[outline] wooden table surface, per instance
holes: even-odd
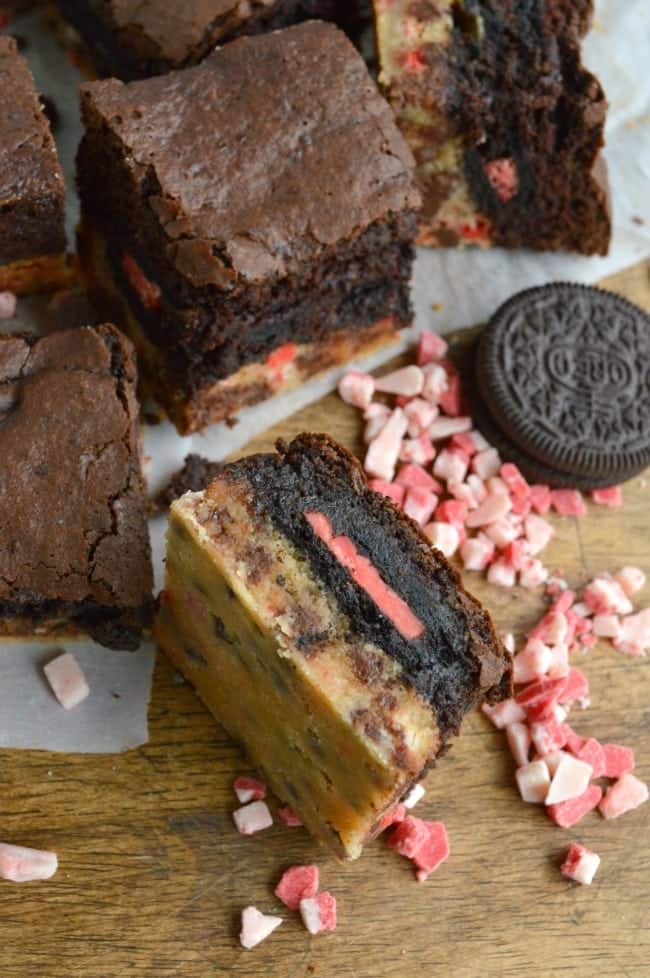
[[[445,821],[451,840],[451,858],[424,884],[415,883],[410,864],[377,840],[359,862],[342,867],[334,863],[303,831],[278,825],[254,838],[239,837],[233,826],[231,781],[248,767],[239,751],[162,658],[157,664],[150,714],[150,743],[125,755],[85,756],[8,750],[1,753],[0,839],[58,851],[59,873],[47,883],[0,884],[0,978],[223,978],[227,976],[399,978],[647,978],[650,974],[650,804],[609,824],[593,813],[571,831],[558,830],[539,807],[520,802],[504,738],[478,713],[468,716],[462,736],[426,780],[427,795],[416,813]],[[631,563],[650,571],[648,488],[639,477],[625,487],[625,506],[620,512],[592,507],[584,520],[556,519],[557,535],[544,559],[576,585],[596,572]],[[581,661],[592,687],[592,708],[571,719],[581,734],[632,745],[637,753],[637,774],[650,781],[650,660],[631,659],[601,643]],[[238,946],[239,912],[251,902],[268,913],[283,910],[271,893],[287,864],[318,861],[323,885],[338,896],[340,924],[335,934],[310,938],[294,914],[260,947],[247,953]],[[358,415],[331,395],[256,439],[249,449],[267,449],[277,436],[325,428],[350,448],[360,448]],[[540,595],[490,588],[479,575],[468,575],[471,588],[493,613],[498,629],[524,631],[543,609]],[[560,877],[558,866],[569,842],[575,838],[601,854],[601,868],[593,887],[578,887]],[[606,284],[650,309],[650,265],[624,271]],[[650,588],[639,598],[650,604]]]

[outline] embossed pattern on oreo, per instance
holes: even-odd
[[[481,338],[478,357],[478,379],[481,392],[498,424],[517,447],[541,463],[580,476],[616,479],[639,470],[650,463],[650,316],[617,295],[597,289],[566,283],[555,283],[517,294],[497,310]]]

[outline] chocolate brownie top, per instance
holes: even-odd
[[[146,603],[152,587],[145,495],[138,454],[138,406],[135,395],[136,375],[134,353],[129,341],[111,325],[58,332],[44,338],[16,335],[0,335],[0,539],[0,602],[31,603],[36,599],[70,602],[90,601],[113,608],[134,608]]]
[[[18,52],[16,41],[9,36],[0,36],[0,206],[12,206],[17,199],[56,195],[63,196],[64,182],[47,119],[41,108],[32,76],[25,60]]]
[[[412,183],[412,156],[358,53],[337,27],[321,22],[310,22],[275,33],[238,40],[216,51],[199,66],[126,85],[114,79],[82,85],[82,101],[86,125],[108,130],[140,188],[144,205],[154,211],[170,255],[179,271],[197,285],[212,283],[226,290],[242,279],[250,283],[285,274],[388,216],[419,206],[419,196]]]

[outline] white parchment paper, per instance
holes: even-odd
[[[443,333],[487,319],[498,305],[517,290],[559,279],[590,283],[650,256],[650,0],[596,0],[596,20],[583,48],[586,65],[597,74],[610,100],[606,151],[612,194],[614,233],[610,254],[604,258],[585,258],[563,254],[545,255],[522,251],[420,250],[416,261],[413,286],[415,325],[396,345],[360,362],[368,370],[407,346],[424,327]],[[66,643],[79,657],[91,681],[93,696],[69,715],[57,705],[39,678],[44,644],[11,642],[0,646],[0,745],[86,752],[120,751],[146,740],[146,714],[154,652],[113,653],[82,642]],[[200,434],[181,439],[169,424],[145,427],[146,474],[153,492],[162,485],[192,450],[217,459],[241,448],[251,437],[331,390],[341,373],[339,369],[297,390],[242,412],[234,429],[219,424]],[[62,121],[56,136],[69,190],[68,225],[71,242],[79,208],[74,193],[74,156],[80,135],[77,89],[79,77],[52,37],[43,32],[39,13],[18,20],[11,28],[28,39],[26,54],[41,91],[54,99]],[[162,578],[165,520],[159,517],[150,522],[157,588]],[[18,320],[5,325],[12,329],[33,325],[30,303],[21,303]],[[119,684],[120,700],[111,696]]]

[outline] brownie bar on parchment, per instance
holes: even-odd
[[[579,43],[591,20],[592,0],[418,0],[374,0],[381,81],[416,159],[416,172],[424,203],[418,243],[432,246],[489,245],[607,254],[611,227],[605,165],[601,155],[607,102],[598,81],[582,66]]]
[[[90,55],[94,67],[99,75],[117,77],[126,81],[160,74],[199,63],[218,45],[224,44],[240,36],[279,29],[309,18],[333,19],[345,0],[255,0],[243,3],[239,0],[186,0],[182,3],[169,3],[164,0],[150,0],[144,4],[135,0],[56,0],[60,12],[81,37]]]
[[[125,85],[115,80],[82,85],[82,106],[86,132],[78,154],[78,180],[82,205],[81,265],[91,287],[100,287],[119,304],[120,322],[135,341],[145,382],[182,434],[192,432],[394,338],[411,320],[409,285],[419,196],[412,179],[413,158],[362,60],[344,34],[331,24],[313,22],[266,35],[238,40],[217,50],[199,66]]]
[[[278,796],[290,803],[310,830],[340,858],[357,858],[364,843],[380,830],[382,818],[444,751],[450,736],[458,733],[464,714],[484,697],[495,701],[509,695],[511,658],[496,637],[488,613],[464,589],[458,575],[426,539],[417,525],[367,486],[360,463],[326,435],[300,435],[288,445],[279,442],[277,454],[254,455],[226,466],[204,492],[187,494],[172,504],[168,536],[166,581],[155,628],[158,643],[190,681],[220,722],[243,744]]]
[[[73,624],[107,647],[132,649],[138,646],[142,629],[150,622],[152,607],[152,577],[144,485],[139,458],[139,409],[135,394],[136,373],[134,351],[129,341],[111,325],[58,332],[43,338],[25,335],[0,335],[0,454],[3,460],[0,469],[0,630],[15,635],[51,634]]]
[[[26,61],[18,52],[16,40],[8,36],[0,36],[0,289],[20,293],[32,292],[67,283],[69,275],[65,258],[64,203],[64,180],[47,119],[42,109],[32,76]]]

